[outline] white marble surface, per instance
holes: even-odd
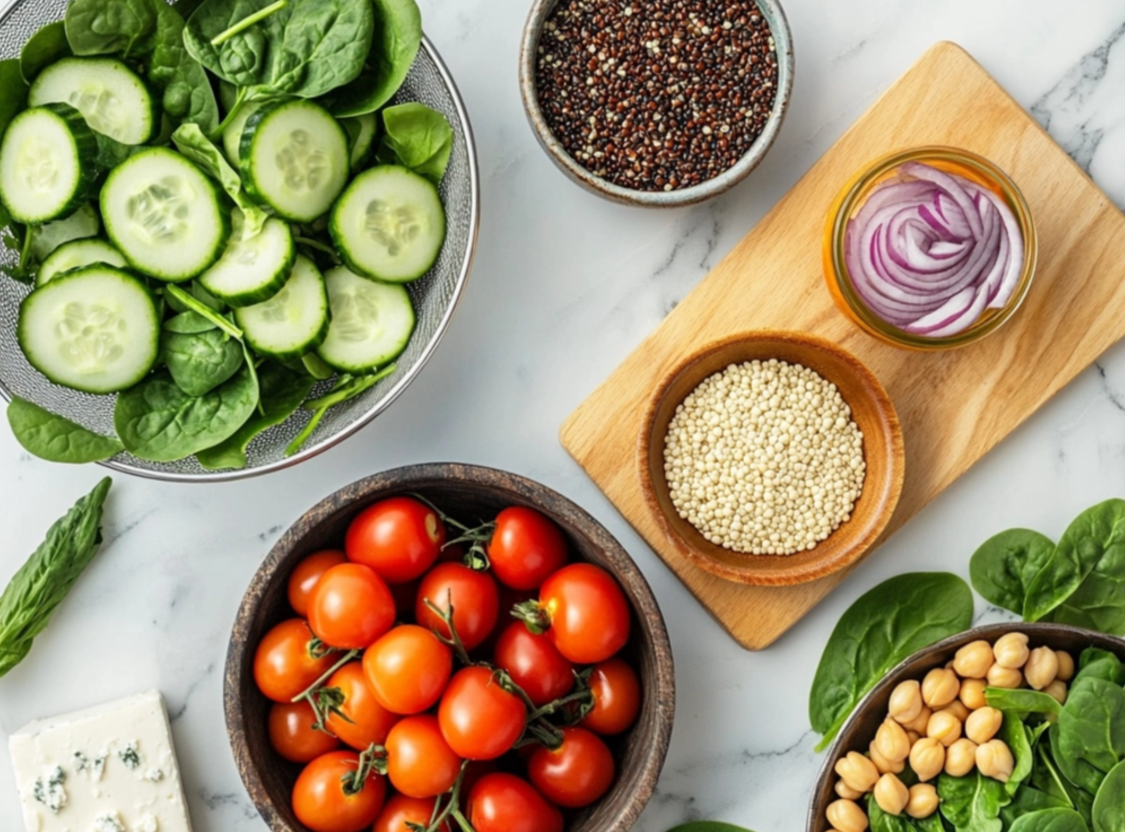
[[[167,485],[117,476],[109,508],[106,547],[23,664],[0,681],[0,741],[28,720],[155,686],[168,697],[196,832],[259,832],[265,828],[246,797],[228,750],[219,695],[228,631],[244,587],[269,546],[301,512],[335,488],[375,471],[417,461],[467,461],[510,469],[550,484],[591,510],[633,553],[662,603],[677,660],[678,702],[673,743],[658,790],[637,829],[658,832],[691,817],[725,819],[765,832],[800,831],[818,759],[803,705],[819,654],[839,614],[865,589],[901,570],[943,568],[966,573],[969,554],[989,533],[1019,523],[1056,535],[1080,508],[1125,491],[1125,347],[1114,348],[874,555],[847,583],[768,652],[744,653],[718,628],[560,448],[556,436],[561,421],[790,187],[850,123],[933,42],[944,37],[964,44],[1062,143],[1121,207],[1125,204],[1125,6],[1121,0],[1086,0],[1068,5],[1046,0],[934,0],[930,2],[785,0],[798,54],[792,109],[777,146],[752,178],[721,199],[691,210],[651,213],[606,204],[565,181],[538,149],[524,121],[516,81],[517,44],[528,0],[423,0],[426,28],[461,84],[478,135],[484,216],[476,267],[453,328],[430,366],[385,416],[337,449],[299,467],[264,479],[204,487]],[[0,430],[0,580],[6,580],[38,542],[49,523],[104,472],[96,468],[71,469],[28,458],[3,426]],[[20,822],[9,758],[0,752],[0,829],[17,832]]]

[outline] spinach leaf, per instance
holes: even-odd
[[[123,445],[115,438],[101,436],[63,417],[19,397],[14,397],[7,409],[7,416],[14,435],[21,446],[39,458],[54,462],[79,464],[107,460],[123,450]]]
[[[241,225],[243,238],[255,237],[261,230],[269,215],[252,201],[244,192],[240,176],[231,166],[219,148],[204,135],[198,124],[183,124],[173,134],[172,138],[178,150],[219,183],[242,212]]]
[[[407,103],[388,108],[383,112],[384,128],[382,142],[378,157],[380,162],[390,164],[400,164],[429,179],[436,185],[440,183],[448,164],[452,150],[454,134],[452,128],[444,115],[424,105],[416,103]]]
[[[1010,831],[1011,825],[1017,818],[1046,809],[1061,808],[1068,809],[1072,808],[1069,802],[1058,798],[1038,789],[1026,785],[1014,794],[1012,802],[1001,810],[1001,819],[1005,824],[1005,829]]]
[[[304,403],[304,409],[313,411],[313,416],[303,429],[292,441],[286,450],[286,456],[291,456],[299,452],[318,426],[324,415],[333,407],[360,396],[379,381],[395,372],[397,365],[393,364],[373,374],[355,377],[348,375],[342,376],[330,392],[320,398]]]
[[[36,228],[31,244],[31,254],[39,261],[43,260],[64,243],[97,235],[101,228],[100,216],[92,205],[86,204],[67,217],[47,223]]]
[[[921,648],[966,629],[971,625],[973,610],[972,592],[962,579],[949,573],[909,573],[892,578],[876,587],[857,600],[838,622],[826,646],[810,691],[809,714],[812,728],[825,736],[816,749],[821,750],[829,744],[860,699],[895,665]]]
[[[107,172],[113,169],[136,153],[141,151],[144,147],[124,144],[100,133],[94,133],[98,148],[97,164],[102,172]]]
[[[102,0],[71,0],[65,13],[65,32],[71,48],[77,56],[120,54],[127,58],[152,54],[157,26],[157,10],[151,0],[116,0],[109,2]]]
[[[13,118],[26,108],[27,102],[28,86],[24,79],[21,69],[21,62],[17,59],[0,60],[0,137],[4,134]]]
[[[166,332],[190,335],[218,329],[213,322],[193,311],[186,311],[175,316],[164,322],[162,329]]]
[[[332,111],[339,116],[356,116],[374,112],[392,99],[406,78],[420,48],[423,33],[420,10],[415,0],[374,0],[374,26],[373,47],[360,76],[336,93]]]
[[[1109,772],[1096,795],[1092,812],[1094,832],[1125,832],[1125,762],[1121,762]]]
[[[29,86],[44,68],[72,54],[66,35],[64,21],[58,21],[42,27],[28,40],[20,54],[20,67],[23,79]]]
[[[910,817],[904,814],[897,816],[891,815],[883,811],[872,795],[868,795],[866,806],[871,832],[915,832],[916,828]]]
[[[1033,734],[1024,724],[1018,714],[1004,711],[1004,718],[997,736],[1007,745],[1013,756],[1014,768],[1008,782],[1004,784],[1007,794],[1014,795],[1031,775],[1035,764],[1034,742],[1047,727],[1048,723],[1043,723]]]
[[[1106,775],[1125,758],[1125,689],[1101,679],[1087,678],[1075,683],[1059,716],[1055,747],[1055,759],[1063,775],[1090,795],[1096,795]]]
[[[1035,768],[1031,780],[1031,786],[1047,794],[1067,807],[1075,808],[1075,802],[1071,796],[1071,791],[1075,789],[1062,775],[1054,761],[1050,739],[1039,744],[1036,750],[1038,764]]]
[[[675,826],[668,832],[750,832],[750,830],[729,823],[714,821],[695,821]]]
[[[1068,808],[1050,808],[1021,816],[1014,821],[1008,832],[1090,832],[1082,816],[1072,809]]]
[[[315,353],[309,353],[302,357],[300,360],[305,372],[318,380],[326,380],[330,378],[334,375],[334,371]]]
[[[1078,672],[1072,682],[1072,686],[1082,679],[1087,678],[1097,678],[1105,680],[1119,686],[1125,686],[1125,664],[1120,661],[1116,655],[1105,650],[1091,647],[1084,650],[1079,659]]]
[[[1011,801],[1001,782],[982,776],[978,770],[967,776],[955,778],[943,773],[939,776],[937,788],[941,802],[940,807],[943,817],[959,832],[1002,832],[1003,824],[1000,818],[1001,809]]]
[[[147,77],[162,95],[163,111],[177,122],[194,124],[209,133],[217,129],[219,122],[218,105],[209,79],[202,65],[189,55],[184,44],[183,34],[185,23],[179,8],[169,6],[162,0],[150,0],[156,10],[157,22],[154,47]]]
[[[243,337],[243,332],[237,325],[226,316],[220,313],[208,303],[195,297],[193,288],[193,294],[189,294],[174,284],[168,284],[164,289],[166,297],[170,302],[174,301],[174,308],[179,308],[183,311],[191,311],[240,342]]]
[[[1064,532],[1051,556],[1029,585],[1024,611],[1025,621],[1037,621],[1043,619],[1070,597],[1096,570],[1095,585],[1109,578],[1113,568],[1119,568],[1125,559],[1125,500],[1113,499],[1094,506],[1081,513]],[[1111,623],[1120,622],[1121,611],[1117,610],[1106,616]],[[1114,606],[1125,607],[1125,598],[1119,598]],[[1104,560],[1105,564],[1101,571],[1098,567]]]
[[[1023,615],[1028,588],[1034,578],[1054,552],[1055,545],[1049,538],[1035,531],[1017,528],[1008,530],[993,536],[978,548],[970,561],[970,577],[973,588],[989,602],[1019,615]]]
[[[1045,693],[1026,689],[1005,689],[989,687],[986,690],[986,700],[990,706],[1014,715],[1018,718],[1023,718],[1032,714],[1039,714],[1047,716],[1057,716],[1062,709],[1057,700]]]
[[[177,385],[190,396],[203,396],[232,377],[243,364],[243,353],[240,343],[216,328],[196,334],[165,333],[161,340],[162,358]]]
[[[175,461],[216,445],[233,435],[250,417],[257,406],[259,395],[253,374],[245,367],[229,381],[202,397],[192,397],[183,392],[167,373],[158,373],[118,396],[115,412],[116,429],[127,449],[140,458],[153,461]]]
[[[44,541],[13,577],[0,596],[0,676],[5,675],[29,653],[34,640],[47,626],[53,614],[97,552],[102,539],[100,527],[104,503],[112,482],[106,477],[87,495],[79,500],[68,513],[51,527]]]

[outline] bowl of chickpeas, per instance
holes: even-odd
[[[1013,622],[981,626],[923,648],[890,671],[857,706],[830,747],[813,793],[806,828],[807,832],[864,832],[872,826],[868,807],[876,803],[880,814],[923,821],[939,811],[940,801],[936,785],[940,774],[963,778],[975,772],[1006,784],[1015,766],[1012,751],[1004,740],[1003,712],[989,704],[986,689],[1037,691],[1065,703],[1078,658],[1089,647],[1104,650],[1125,661],[1125,639],[1070,626],[1044,623]]]

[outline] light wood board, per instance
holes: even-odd
[[[628,358],[569,418],[560,431],[562,444],[709,611],[746,649],[765,649],[846,578],[845,573],[791,588],[755,588],[728,582],[695,568],[666,541],[640,490],[641,454],[639,440],[646,408],[660,380],[686,355],[714,339],[745,330],[768,328],[812,332],[840,344],[863,360],[886,386],[902,420],[906,449],[906,478],[898,509],[879,543],[886,539],[1125,333],[1125,217],[1020,106],[959,45],[938,43],[862,116],[771,211]],[[826,212],[835,195],[856,172],[882,154],[924,144],[946,144],[972,150],[996,162],[1020,186],[1032,210],[1039,234],[1039,267],[1025,304],[1000,331],[967,348],[941,353],[914,353],[884,345],[860,331],[836,309],[822,277],[821,251]]]

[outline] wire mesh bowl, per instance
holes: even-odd
[[[469,119],[454,81],[433,45],[424,37],[421,50],[394,102],[418,101],[444,114],[455,132],[452,155],[439,191],[447,213],[447,235],[438,259],[428,274],[407,286],[416,310],[417,326],[404,353],[397,360],[397,370],[357,398],[328,410],[302,452],[286,458],[285,447],[307,425],[311,414],[303,410],[255,438],[248,448],[246,468],[230,471],[206,471],[193,457],[173,463],[154,463],[123,453],[102,464],[119,471],[156,479],[183,482],[213,482],[255,476],[288,467],[323,452],[359,430],[389,406],[414,379],[435,350],[449,324],[471,268],[479,221],[479,187],[476,154]],[[112,434],[115,396],[89,395],[53,384],[28,364],[16,341],[16,321],[20,304],[31,288],[0,275],[0,395],[7,399],[17,395],[103,434]],[[42,25],[63,18],[67,0],[19,0],[8,7],[0,0],[0,59],[17,57],[24,44]],[[0,259],[11,264],[17,257],[0,246]],[[310,395],[321,396],[333,382],[321,382]]]

